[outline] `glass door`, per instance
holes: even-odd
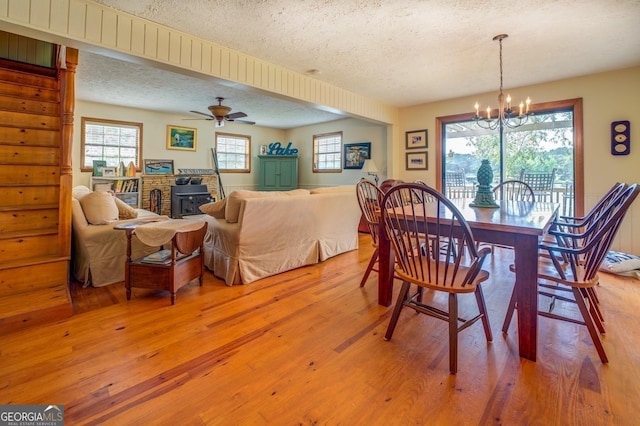
[[[472,120],[443,123],[442,160],[442,187],[445,194],[453,196],[460,193],[467,197],[472,196],[477,183],[476,174],[483,158],[489,160],[494,174],[493,186],[506,180],[515,179],[529,181],[540,197],[560,203],[563,214],[573,214],[573,207],[575,174],[574,129],[573,110],[560,110],[536,113],[529,124],[513,129],[500,127],[494,131],[482,129]],[[459,175],[465,176],[463,192],[453,190],[460,182]],[[537,188],[538,182],[544,181],[551,185]]]

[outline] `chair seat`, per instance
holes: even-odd
[[[464,280],[467,275],[469,268],[465,266],[460,266],[453,282],[445,285],[441,284],[445,281],[445,269],[441,264],[436,274],[436,266],[434,261],[431,260],[427,261],[423,261],[422,270],[426,272],[424,280],[417,280],[410,275],[403,272],[401,267],[395,266],[396,276],[404,281],[408,281],[421,287],[451,293],[473,293],[479,283],[486,281],[489,277],[489,273],[484,270],[480,270],[475,279],[470,283],[464,285]],[[428,268],[430,268],[434,275],[429,280]]]
[[[565,278],[560,277],[558,273],[558,269],[549,258],[540,257],[538,264],[538,280],[543,280],[551,281],[571,287],[582,288],[590,288],[596,286],[599,281],[599,275],[595,274],[592,278],[586,280],[576,279],[575,278],[571,269],[566,264],[561,264],[562,270],[565,274]],[[584,277],[586,273],[584,266],[580,265],[575,266],[577,275],[579,277]],[[511,264],[509,267],[510,271],[515,273],[515,265]]]
[[[566,275],[565,279],[559,277],[557,269],[551,261],[545,260],[539,263],[538,275],[539,279],[543,279],[572,287],[581,288],[591,288],[598,284],[599,280],[598,274],[596,274],[592,277],[586,280],[579,278],[585,276],[586,271],[583,265],[577,265],[576,268],[577,279],[576,280],[570,268],[564,267],[563,270]]]

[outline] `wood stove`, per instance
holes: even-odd
[[[203,184],[193,185],[195,184],[187,184],[183,185],[175,185],[171,186],[171,217],[178,220],[184,216],[200,214],[199,206],[213,201],[213,199],[208,191],[207,186]]]

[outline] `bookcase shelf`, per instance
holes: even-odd
[[[140,196],[141,184],[140,177],[127,177],[123,176],[113,177],[108,177],[92,176],[90,181],[91,189],[94,191],[114,191],[115,196],[134,208],[140,208]]]

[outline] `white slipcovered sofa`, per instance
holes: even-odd
[[[358,225],[361,215],[354,185],[281,192],[234,191],[224,200],[200,207],[202,211],[210,214],[189,217],[193,220],[207,220],[208,228],[204,243],[205,266],[229,285],[242,283],[247,284],[262,278],[307,265],[318,263],[338,254],[358,248]]]
[[[108,193],[94,193],[85,186],[77,186],[72,189],[72,266],[74,278],[86,286],[90,285],[98,287],[124,281],[125,277],[126,243],[126,232],[112,229],[119,224],[146,218],[160,217],[156,214],[145,210],[128,207]],[[132,241],[132,257],[139,258],[156,251],[160,248],[143,245],[134,234]],[[113,204],[107,197],[113,198]],[[114,204],[117,210],[112,210]]]

